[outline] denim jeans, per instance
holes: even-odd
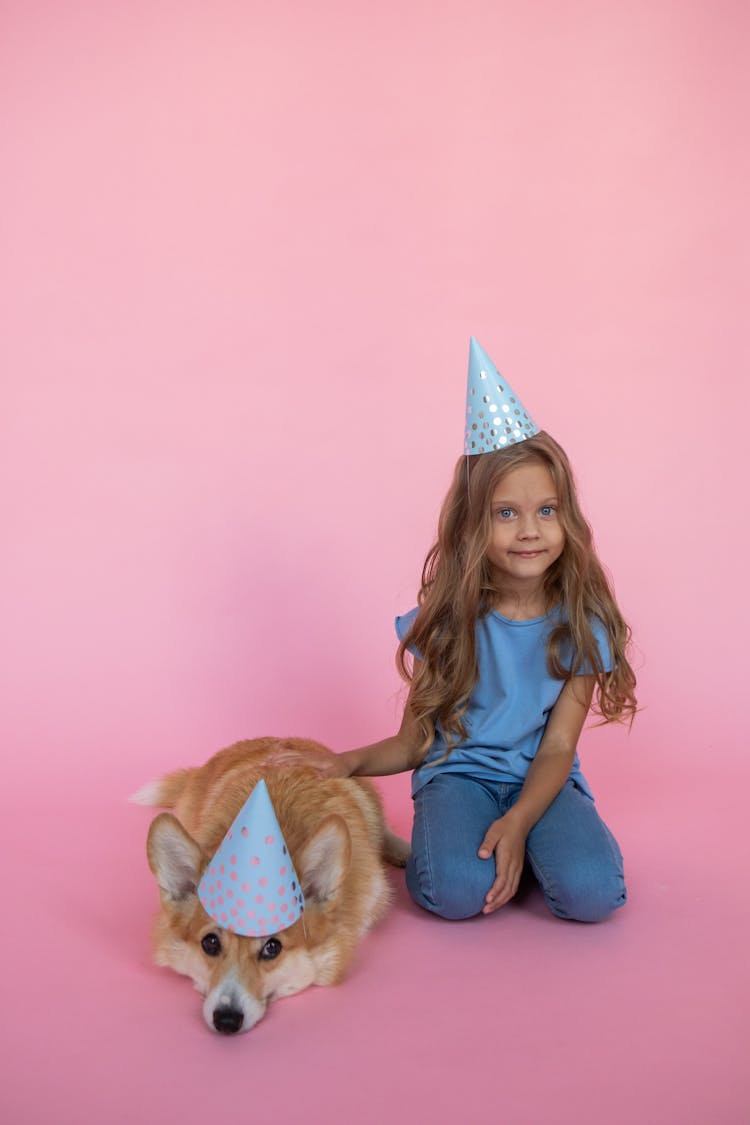
[[[513,807],[521,792],[521,784],[488,782],[454,774],[437,774],[414,796],[415,812],[411,857],[406,868],[406,883],[416,904],[447,919],[464,919],[480,913],[495,876],[495,856],[483,860],[476,855],[489,825]],[[599,816],[593,802],[570,779],[531,831],[526,840],[526,860],[540,885],[549,909],[560,918],[589,922],[601,920],[626,901],[622,856],[614,837]]]

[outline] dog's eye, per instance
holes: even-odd
[[[283,947],[281,942],[276,938],[272,938],[267,941],[260,951],[259,955],[259,959],[268,960],[276,958],[282,951]]]
[[[215,957],[221,952],[221,943],[219,937],[214,933],[209,933],[202,938],[201,945],[202,949],[208,956]]]

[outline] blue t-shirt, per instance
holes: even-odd
[[[445,753],[445,739],[438,725],[433,744],[423,762],[412,776],[412,795],[439,773],[455,773],[495,782],[522,783],[540,744],[549,715],[565,683],[549,675],[546,662],[547,641],[551,630],[559,621],[557,610],[545,616],[523,621],[513,621],[495,611],[491,611],[476,624],[478,681],[470,697],[468,710],[463,720],[467,733],[466,740],[455,745],[446,759],[433,766]],[[613,667],[606,631],[600,621],[594,617],[591,626],[601,654],[603,670],[608,671]],[[401,641],[416,618],[417,608],[395,619],[396,631]],[[593,801],[593,795],[581,772],[577,753],[570,776]]]

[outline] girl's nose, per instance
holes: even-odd
[[[534,539],[539,537],[539,533],[535,516],[531,516],[522,517],[519,525],[518,534],[518,539]]]

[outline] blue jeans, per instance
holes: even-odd
[[[521,784],[487,782],[455,774],[437,774],[414,796],[415,814],[412,841],[412,854],[406,869],[406,883],[416,904],[447,919],[464,919],[480,913],[495,876],[495,858],[481,859],[476,854],[490,824],[511,809],[521,793]],[[601,920],[626,901],[622,856],[614,837],[599,816],[594,804],[570,779],[531,831],[526,840],[526,860],[540,885],[549,909],[560,918],[589,922]]]

